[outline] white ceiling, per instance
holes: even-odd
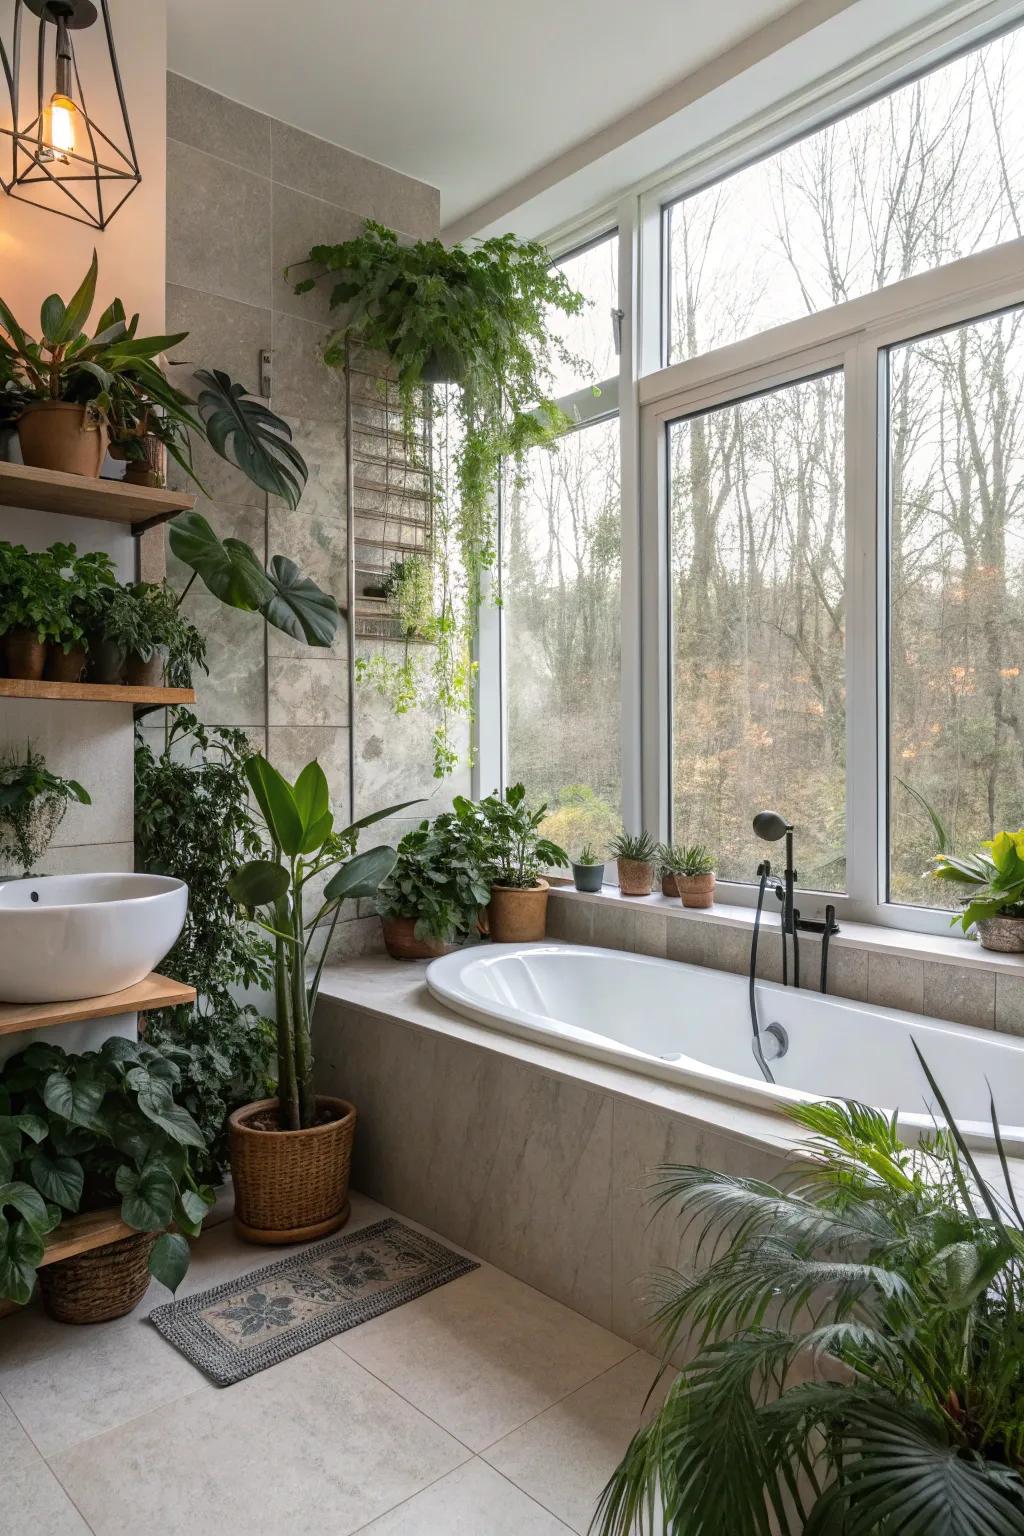
[[[327,0],[168,0],[170,68],[211,89],[440,188],[443,222],[448,224],[558,156],[797,5],[793,0],[552,0]]]

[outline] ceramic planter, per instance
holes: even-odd
[[[70,683],[81,682],[85,672],[87,661],[85,645],[76,645],[66,651],[62,645],[51,643],[48,649],[45,674],[49,680]]]
[[[89,478],[98,478],[108,445],[108,431],[105,423],[95,419],[85,407],[61,401],[44,401],[28,406],[18,419],[18,434],[24,463],[28,466],[74,474]]]
[[[458,947],[441,940],[429,938],[417,938],[415,934],[416,917],[381,917],[385,948],[389,956],[395,959],[407,959],[414,960],[435,958],[450,952]]]
[[[134,687],[160,687],[164,685],[167,656],[166,650],[158,647],[146,661],[134,654],[128,656],[125,671],[125,679],[128,685]]]
[[[332,1113],[334,1118],[300,1131],[276,1129],[279,1101],[275,1098],[254,1102],[235,1111],[229,1118],[230,1161],[235,1199],[234,1224],[238,1235],[247,1241],[271,1245],[296,1243],[322,1237],[342,1227],[349,1215],[349,1177],[356,1120],[355,1106],[341,1099],[318,1095],[316,1109]]]
[[[157,438],[149,434],[139,436],[143,454],[142,458],[129,457],[126,447],[118,443],[111,444],[108,451],[112,459],[126,462],[125,482],[133,485],[160,489],[166,487],[167,453],[166,446]]]
[[[47,644],[39,640],[34,630],[12,629],[6,635],[4,641],[4,653],[7,676],[14,678],[35,681],[42,679],[47,662]]]
[[[104,638],[92,637],[90,641],[88,651],[88,670],[89,680],[98,684],[113,685],[124,683],[127,660],[126,654],[122,647],[115,642]]]
[[[603,884],[605,863],[593,864],[579,864],[574,862],[572,865],[574,884],[577,891],[587,893],[599,893]]]
[[[654,862],[619,858],[617,862],[618,877],[620,893],[624,896],[642,897],[650,895],[653,889],[655,872]]]
[[[1006,953],[1024,953],[1024,917],[998,915],[994,917],[978,921],[977,926],[981,946],[989,950]]]
[[[546,918],[549,887],[545,880],[539,879],[532,888],[519,888],[497,885],[492,888],[489,909],[489,930],[492,941],[498,943],[512,943],[542,941],[546,935]]]
[[[698,875],[677,874],[676,879],[683,906],[692,909],[705,909],[713,906],[716,879],[716,875],[712,872]]]

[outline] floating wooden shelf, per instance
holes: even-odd
[[[133,486],[118,480],[93,479],[62,472],[39,469],[19,464],[0,462],[0,505],[127,524],[136,535],[195,507],[196,497],[188,493]]]
[[[57,701],[166,705],[195,703],[195,691],[191,688],[147,687],[82,683],[66,683],[43,680],[38,681],[12,678],[0,678],[0,697]]]
[[[155,973],[151,973],[140,982],[118,992],[85,999],[54,1003],[26,1004],[0,1003],[0,1036],[49,1027],[61,1024],[180,1005],[193,1002],[197,996],[193,988]]]
[[[45,1251],[39,1267],[49,1265],[133,1235],[136,1230],[121,1220],[117,1207],[84,1213],[64,1219],[59,1226],[45,1241]]]

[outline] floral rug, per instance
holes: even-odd
[[[312,1246],[300,1253],[203,1292],[153,1309],[148,1317],[160,1333],[218,1386],[229,1386],[477,1268],[478,1264],[392,1218]]]

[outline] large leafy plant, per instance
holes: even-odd
[[[594,1527],[604,1536],[663,1531],[672,1536],[736,1531],[760,1536],[1020,1536],[1024,1523],[1024,1233],[994,1107],[991,1117],[1005,1188],[987,1183],[924,1067],[947,1124],[916,1148],[901,1145],[894,1120],[862,1105],[825,1103],[789,1111],[813,1139],[784,1182],[744,1179],[690,1166],[662,1168],[654,1199],[676,1207],[695,1254],[693,1271],[664,1273],[654,1283],[666,1359],[687,1342],[691,1356],[652,1422],[638,1432],[603,1495]]]
[[[496,565],[496,513],[498,482],[502,467],[518,465],[529,448],[548,442],[569,423],[552,399],[552,356],[569,362],[564,346],[548,329],[551,313],[577,314],[584,304],[541,244],[507,235],[465,247],[434,240],[403,243],[393,230],[369,220],[359,236],[339,244],[314,246],[307,263],[313,270],[295,286],[300,294],[324,282],[332,308],[343,307],[346,319],[324,348],[328,366],[342,366],[351,343],[385,354],[394,367],[410,453],[415,452],[411,424],[427,390],[432,389],[435,493],[432,560],[432,618],[420,625],[421,636],[434,645],[434,661],[425,675],[407,655],[399,662],[384,654],[361,659],[360,676],[389,696],[400,713],[417,701],[429,704],[440,718],[434,737],[435,774],[443,777],[457,766],[450,717],[471,714],[474,677],[472,647],[485,574]]]
[[[335,828],[326,777],[316,760],[306,765],[292,785],[262,755],[247,759],[243,769],[263,819],[271,856],[250,859],[228,881],[228,892],[274,940],[279,1118],[281,1130],[301,1130],[315,1124],[316,1112],[310,1025],[328,948],[344,901],[373,897],[396,863],[395,849],[384,845],[356,853],[359,831],[408,807],[409,801],[367,816],[342,829]],[[306,960],[315,939],[323,945],[311,979],[307,981]],[[312,916],[306,914],[307,889],[315,884],[323,888]],[[329,924],[326,939],[318,931]]]
[[[432,821],[426,820],[399,840],[396,865],[379,890],[377,906],[380,916],[415,919],[415,937],[462,944],[476,934],[480,913],[490,899],[488,831],[477,808],[461,798],[453,811],[441,813]]]
[[[1002,915],[1024,917],[1024,828],[1014,832],[1001,831],[991,840],[983,842],[978,853],[961,857],[945,852],[935,855],[932,873],[935,878],[961,885],[968,894],[964,912],[953,915],[952,924],[960,924],[966,933],[975,922]]]
[[[213,1200],[213,1191],[196,1183],[191,1160],[204,1147],[201,1132],[188,1112],[175,1100],[180,1078],[176,1066],[144,1043],[111,1037],[99,1051],[70,1056],[59,1047],[38,1040],[5,1064],[0,1074],[0,1297],[24,1304],[29,1300],[46,1238],[65,1217],[119,1201],[122,1220],[138,1231],[162,1233],[151,1251],[150,1271],[173,1291],[189,1267],[188,1235],[196,1235]]]
[[[492,884],[523,889],[530,889],[536,884],[542,869],[568,866],[569,855],[542,832],[542,828],[547,812],[547,804],[532,808],[528,803],[524,784],[518,783],[507,789],[504,795],[495,793],[478,802],[485,829],[488,872]],[[454,802],[457,808],[470,804],[459,797]]]

